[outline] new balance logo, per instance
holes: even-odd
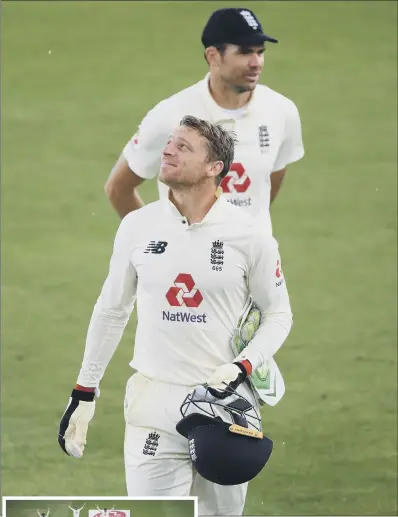
[[[155,432],[150,432],[146,441],[143,450],[143,454],[148,455],[154,456],[158,447],[158,444],[160,436],[159,434]]]
[[[164,241],[150,241],[150,242],[144,252],[145,253],[161,254],[164,253],[168,243]]]

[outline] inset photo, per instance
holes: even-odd
[[[197,517],[197,499],[193,497],[180,499],[172,498],[153,498],[149,499],[141,498],[105,498],[81,497],[69,498],[49,497],[45,498],[37,497],[4,497],[2,516],[7,517]]]

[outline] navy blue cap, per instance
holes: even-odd
[[[220,485],[236,485],[248,482],[260,473],[270,457],[273,449],[273,441],[261,434],[260,438],[244,435],[246,430],[249,435],[250,430],[238,426],[243,434],[237,434],[231,431],[231,424],[223,421],[219,418],[212,418],[199,414],[191,414],[180,421],[177,425],[177,431],[188,438],[189,451],[191,459],[195,468],[200,475],[207,480]]]
[[[279,41],[265,34],[259,20],[252,11],[246,8],[223,8],[212,13],[203,31],[201,41],[206,48],[213,45],[228,43],[242,46],[245,45],[260,45],[267,41],[274,43]]]

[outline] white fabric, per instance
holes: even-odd
[[[82,458],[85,449],[88,426],[94,416],[95,410],[95,400],[91,401],[82,401],[80,400],[77,407],[70,416],[69,423],[64,435],[65,443],[65,448],[69,454],[78,459]],[[67,410],[72,401],[72,398],[70,398]]]
[[[274,407],[281,399],[285,392],[285,384],[281,373],[273,357],[269,357],[262,365],[259,369],[255,370],[249,375],[248,380],[257,396],[261,405],[266,404]],[[253,338],[253,336],[257,329],[259,324],[255,319],[250,322],[252,311],[258,312],[258,310],[250,296],[247,300],[242,312],[230,343],[237,361],[245,358],[245,352],[244,350]],[[253,327],[253,321],[255,322]]]
[[[243,107],[236,109],[232,109],[220,108],[223,114],[227,119],[231,118],[236,120],[237,119],[244,115],[245,115],[247,109],[244,105]]]
[[[272,172],[285,168],[288,164],[300,160],[304,154],[300,118],[297,108],[291,100],[263,85],[256,86],[249,104],[238,110],[226,110],[217,105],[208,89],[208,76],[203,80],[162,101],[149,111],[141,123],[137,132],[125,146],[123,153],[132,171],[143,178],[155,178],[159,173],[161,153],[169,135],[178,125],[183,116],[191,115],[218,123],[236,132],[238,139],[231,171],[224,183],[224,195],[228,201],[246,210],[257,217],[266,232],[272,231],[269,209],[270,203],[270,176]],[[167,187],[158,181],[160,199],[167,196]]]
[[[68,507],[72,510],[73,514],[73,517],[79,517],[81,511],[84,506],[84,505],[80,508],[78,508],[76,509],[70,506]]]
[[[261,324],[254,337],[242,354],[256,369],[277,352],[289,333],[292,321],[288,294],[283,276],[276,276],[277,264],[280,258],[276,241],[269,235],[265,235],[252,217],[227,202],[220,196],[201,223],[189,225],[169,200],[158,201],[127,215],[122,221],[116,236],[109,272],[91,319],[82,367],[77,382],[84,386],[93,387],[98,385],[118,344],[136,299],[138,322],[135,339],[134,355],[131,366],[149,378],[182,385],[194,385],[204,383],[217,367],[235,360],[229,341],[250,293],[262,312]],[[151,241],[168,243],[161,254],[147,251]],[[213,250],[222,250],[222,267],[212,265]],[[191,300],[197,301],[197,307],[190,306]],[[222,248],[213,248],[219,242]]]
[[[137,373],[130,378],[126,386],[125,409],[126,430],[124,448],[127,492],[129,497],[159,497],[170,496],[175,497],[198,496],[199,506],[199,515],[242,515],[248,483],[232,486],[220,486],[206,480],[193,470],[188,448],[188,440],[176,432],[175,425],[182,417],[179,411],[180,405],[192,387],[153,381]],[[157,442],[152,455],[144,454],[144,448],[150,433],[156,433]],[[255,404],[252,394],[247,386],[243,385],[238,390]]]

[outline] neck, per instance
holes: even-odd
[[[221,79],[220,77],[210,74],[209,83],[209,90],[216,103],[221,107],[227,109],[239,109],[249,102],[252,95],[252,91],[248,91],[240,92],[235,88]]]
[[[182,189],[170,188],[169,193],[169,199],[176,207],[181,214],[187,219],[189,224],[200,223],[217,200],[215,186],[213,183],[212,185],[194,186]]]

